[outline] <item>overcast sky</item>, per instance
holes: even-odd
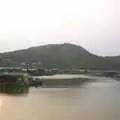
[[[48,44],[69,42],[81,45],[82,46],[91,52],[95,54],[102,55],[120,55],[120,9],[119,4],[120,6],[120,0],[1,0],[0,3],[0,52],[13,50],[25,48],[32,46]]]

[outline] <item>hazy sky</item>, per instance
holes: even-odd
[[[91,52],[100,55],[120,55],[120,9],[119,4],[120,6],[120,0],[1,0],[0,3],[0,52],[13,50],[18,49],[27,48],[33,46],[54,43],[58,43],[69,42],[81,45],[82,46]]]

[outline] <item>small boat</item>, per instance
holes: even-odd
[[[26,91],[27,89],[28,91],[29,83],[28,74],[24,73],[17,73],[11,72],[13,73],[3,72],[5,73],[1,73],[0,76],[0,92],[15,93],[22,93]]]

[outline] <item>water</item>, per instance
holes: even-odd
[[[22,96],[13,96],[2,94],[0,96],[0,120],[120,120],[120,83],[116,81],[102,81],[104,80],[97,82],[87,83],[82,86],[79,88],[31,88],[29,94]]]

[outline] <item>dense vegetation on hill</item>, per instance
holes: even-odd
[[[53,67],[62,68],[87,68],[104,69],[118,69],[120,68],[120,64],[110,60],[106,60],[105,58],[101,57],[99,57],[88,52],[88,51],[81,47],[73,44],[66,43],[64,44],[57,44],[51,45],[53,44],[37,47],[33,47],[28,49],[11,52],[5,53],[1,53],[0,56],[0,66],[18,66],[22,64],[29,64],[34,63],[38,66],[44,67],[48,67],[49,68],[55,66]]]
[[[120,64],[120,56],[112,56],[110,57],[105,57],[106,60],[111,60],[115,62]]]

